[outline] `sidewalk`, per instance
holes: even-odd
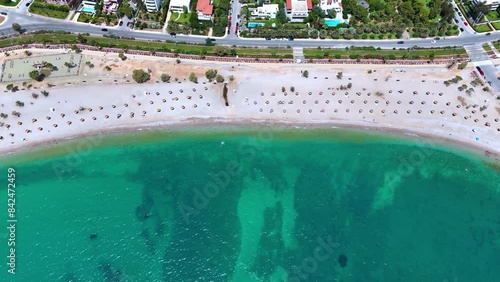
[[[500,58],[500,53],[494,46],[491,41],[487,43],[489,44],[488,45],[492,48],[491,49],[495,54],[496,58]]]

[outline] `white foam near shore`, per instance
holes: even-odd
[[[120,61],[113,55],[110,59],[95,52],[84,54],[84,61],[94,61],[97,67],[92,70],[83,65],[78,78],[73,78],[72,85],[67,85],[67,81],[53,79],[55,87],[48,89],[44,83],[36,85],[38,89],[2,93],[0,112],[8,114],[8,118],[0,118],[3,125],[0,130],[0,152],[4,153],[37,144],[46,143],[90,133],[95,133],[120,129],[165,126],[180,122],[195,123],[200,120],[215,119],[230,122],[282,122],[288,124],[325,124],[337,126],[353,126],[387,128],[424,136],[433,136],[450,139],[487,149],[492,152],[500,152],[500,101],[496,99],[498,94],[483,91],[481,86],[474,87],[475,91],[469,95],[456,88],[463,84],[471,85],[470,69],[449,71],[443,66],[427,66],[405,67],[402,73],[399,66],[335,65],[306,65],[243,64],[183,61],[180,65],[171,60],[138,56],[125,62]],[[227,80],[230,75],[236,77],[233,82],[228,82],[229,106],[225,107],[222,95],[223,84],[207,83],[202,77],[208,68],[216,68]],[[152,75],[151,83],[143,84],[130,83],[130,70],[136,68],[150,68]],[[161,73],[169,73],[172,77],[172,83],[155,83]],[[442,82],[460,75],[464,80],[447,87]],[[199,79],[198,85],[186,80],[190,72],[197,72]],[[102,66],[113,64],[114,71],[107,73],[101,70]],[[309,79],[300,75],[303,70],[309,70]],[[49,91],[48,98],[40,94],[41,89]],[[19,112],[21,117],[12,116],[13,110]],[[24,107],[16,106],[16,101],[24,102]],[[338,71],[343,73],[342,79],[336,78]],[[39,94],[38,98],[33,98],[32,93]],[[368,74],[368,68],[375,71]],[[89,85],[83,85],[84,78]]]

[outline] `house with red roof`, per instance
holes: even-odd
[[[312,0],[286,0],[286,12],[288,17],[293,21],[301,21],[308,16],[310,10],[311,11],[313,7]]]
[[[212,0],[198,0],[196,7],[196,10],[198,17],[199,20],[212,20],[213,8],[213,4]]]

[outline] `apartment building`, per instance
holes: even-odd
[[[170,4],[169,9],[171,12],[182,13],[184,8],[182,7],[186,7],[188,14],[190,10],[190,1],[192,0],[171,0],[169,6]]]
[[[163,0],[143,0],[143,2],[145,6],[147,11],[150,12],[155,12],[159,10],[160,9],[160,5],[162,1]]]
[[[490,10],[496,10],[500,5],[500,0],[471,0],[471,4],[474,5],[478,5],[476,4],[482,3],[490,7]]]

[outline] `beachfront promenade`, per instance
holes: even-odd
[[[134,55],[142,55],[149,56],[195,60],[201,60],[223,62],[248,63],[276,63],[291,64],[297,62],[293,59],[263,58],[219,57],[215,56],[206,56],[183,54],[177,54],[165,52],[156,52],[136,50],[130,50],[119,48],[100,47],[78,44],[61,44],[55,45],[33,44],[26,44],[24,45],[19,45],[2,48],[0,48],[0,53],[8,52],[16,50],[29,49],[71,49],[75,47],[81,50],[96,51],[111,53],[122,53]],[[394,60],[372,59],[311,59],[306,61],[307,63],[320,64],[379,64],[402,65],[414,65],[437,64],[449,64],[453,62],[457,63],[467,61],[470,59],[458,58],[453,59],[418,60]]]

